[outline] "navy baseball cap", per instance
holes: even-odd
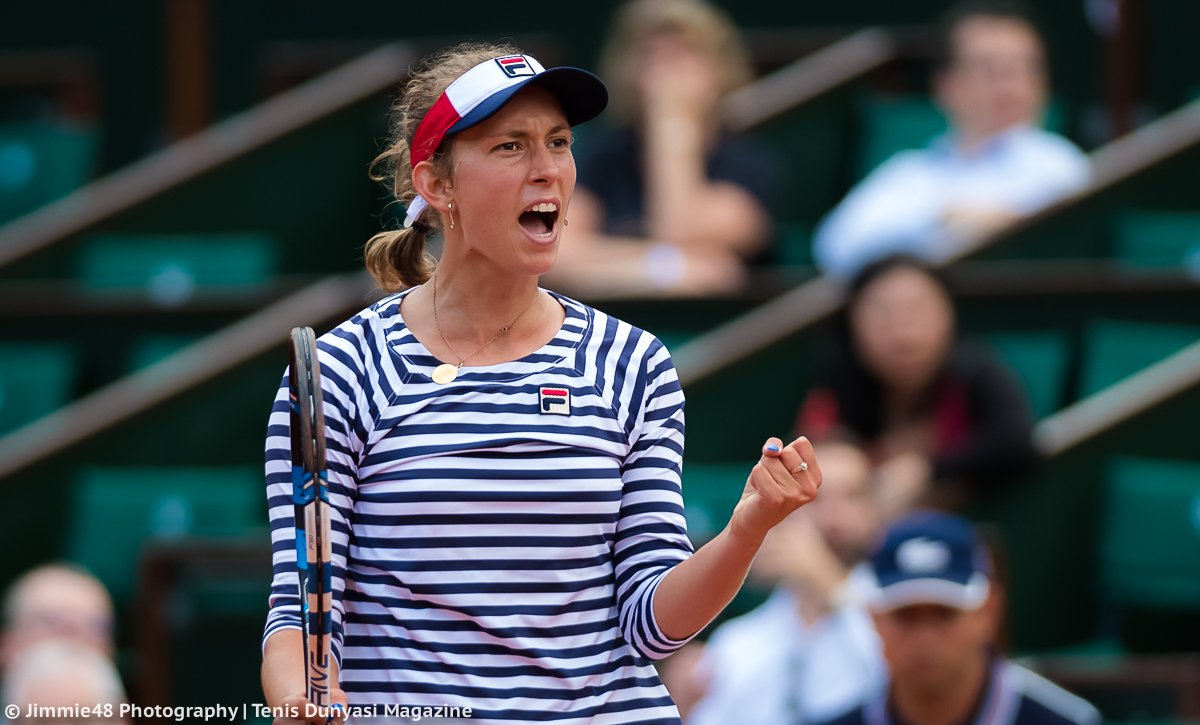
[[[991,570],[989,554],[978,538],[971,523],[958,516],[932,511],[919,511],[897,520],[887,529],[883,542],[869,559],[875,578],[874,586],[868,596],[868,603],[873,610],[882,612],[919,604],[938,604],[962,610],[974,610],[981,606],[989,595]]]

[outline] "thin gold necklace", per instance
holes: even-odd
[[[468,355],[460,357],[453,349],[442,331],[437,313],[437,276],[435,272],[432,279],[432,304],[435,326],[443,342],[453,357],[459,358],[458,364],[444,363],[435,368],[432,375],[433,381],[442,385],[450,383],[456,379],[461,368],[466,361],[508,333],[530,308],[540,295],[540,291],[535,291],[535,295],[528,305],[507,325],[500,328],[496,335],[478,347]]]

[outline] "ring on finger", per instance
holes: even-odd
[[[795,474],[808,471],[809,466],[806,461],[802,460],[797,466],[789,470],[790,474]]]

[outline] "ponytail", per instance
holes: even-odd
[[[429,280],[435,265],[435,259],[425,251],[426,237],[431,229],[425,224],[418,223],[408,228],[377,233],[366,244],[364,250],[365,265],[380,289],[389,294],[405,288],[422,284]]]

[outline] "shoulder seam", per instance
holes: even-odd
[[[1095,712],[1095,707],[1084,699],[1062,688],[1029,669],[1010,663],[1010,667],[1018,674],[1019,689],[1020,693],[1058,715],[1081,722],[1088,722],[1082,718]]]

